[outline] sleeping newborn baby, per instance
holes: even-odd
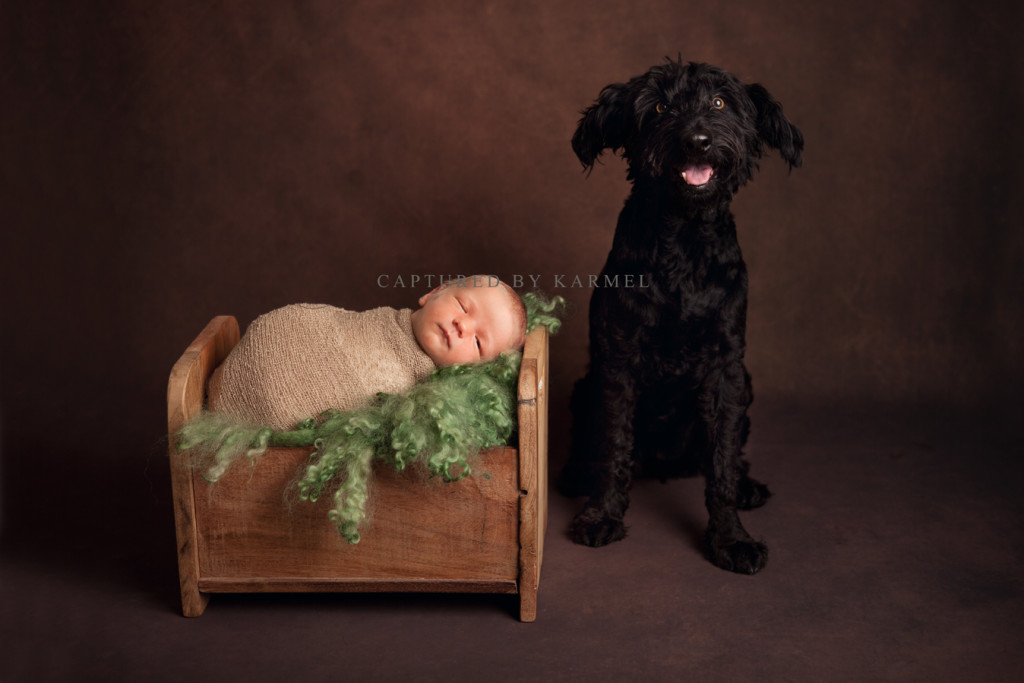
[[[258,425],[289,430],[301,421],[329,409],[349,410],[368,403],[378,392],[400,393],[426,378],[436,367],[492,360],[504,351],[521,349],[525,339],[526,319],[524,303],[511,287],[492,276],[479,275],[450,280],[419,298],[417,310],[382,307],[359,313],[327,305],[294,304],[258,316],[210,379],[208,409]]]

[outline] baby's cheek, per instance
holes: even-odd
[[[458,352],[453,354],[452,364],[460,364],[477,362],[479,358],[474,349],[467,347],[462,347]]]

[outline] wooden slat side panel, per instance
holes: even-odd
[[[295,499],[294,482],[306,462],[309,449],[270,449],[250,467],[236,463],[217,484],[207,484],[197,472],[194,477],[199,524],[200,570],[203,577],[262,580],[331,577],[345,579],[515,580],[517,574],[518,528],[517,449],[495,448],[481,453],[471,476],[450,484],[411,469],[398,473],[385,464],[375,465],[369,499],[370,517],[361,530],[362,541],[354,546],[341,537],[327,515],[334,501],[328,496],[315,503]]]

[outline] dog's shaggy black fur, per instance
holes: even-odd
[[[729,206],[734,193],[752,177],[765,147],[777,149],[790,168],[801,166],[802,133],[784,117],[780,104],[760,84],[746,85],[725,71],[709,65],[668,60],[626,83],[609,85],[582,115],[571,146],[588,171],[604,149],[620,150],[627,161],[632,190],[619,217],[612,248],[597,284],[619,282],[619,286],[595,288],[590,305],[590,366],[573,391],[573,453],[560,481],[564,494],[589,496],[581,513],[573,521],[570,533],[576,542],[598,547],[623,538],[632,476],[642,474],[664,477],[701,473],[706,479],[706,505],[710,517],[704,542],[710,560],[723,569],[752,574],[764,567],[768,549],[743,529],[737,511],[760,507],[770,495],[767,487],[748,476],[748,465],[741,455],[749,430],[747,410],[752,398],[750,377],[744,365],[747,276]],[[644,286],[623,287],[627,274]]]

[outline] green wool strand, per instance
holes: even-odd
[[[339,533],[352,544],[358,543],[360,539],[359,527],[366,517],[366,508],[368,500],[368,486],[372,468],[372,451],[368,449],[354,455],[349,462],[346,477],[334,494],[335,506],[327,516],[337,524]]]
[[[542,295],[533,292],[524,294],[522,298],[526,309],[527,325],[527,334],[538,325],[545,325],[551,335],[557,333],[561,325],[559,313],[564,310],[566,303],[564,297],[556,296],[548,300]]]
[[[211,483],[217,481],[237,459],[246,457],[252,460],[266,450],[274,430],[264,427],[260,427],[239,423],[230,417],[218,413],[204,412],[189,422],[177,433],[179,450],[197,449],[201,454],[206,470],[202,477]]]
[[[432,476],[439,476],[446,482],[455,482],[471,473],[471,459],[485,448],[506,444],[516,427],[517,383],[522,354],[510,351],[487,363],[457,365],[436,369],[427,380],[400,394],[380,393],[372,404],[345,412],[330,410],[300,423],[292,430],[282,431],[240,423],[225,415],[204,411],[178,431],[179,449],[191,451],[207,482],[216,482],[234,462],[247,458],[252,467],[268,447],[313,447],[313,453],[297,484],[300,499],[315,502],[333,487],[333,507],[327,515],[350,544],[360,542],[359,526],[365,520],[369,481],[374,460],[384,461],[399,471],[412,463],[423,463]],[[558,296],[549,301],[533,293],[524,295],[528,330],[541,323],[554,333],[561,323],[555,310],[563,308],[565,300]]]

